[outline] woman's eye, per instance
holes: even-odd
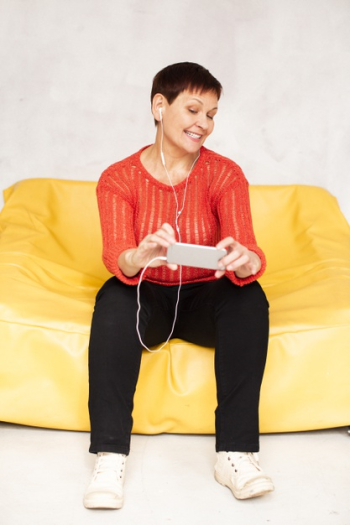
[[[198,110],[192,108],[188,108],[188,111],[192,114],[198,114]],[[211,115],[207,114],[207,118],[210,118],[208,119],[212,120],[214,119],[214,115]]]

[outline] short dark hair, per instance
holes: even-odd
[[[166,67],[157,73],[153,80],[151,95],[151,104],[154,97],[158,92],[166,98],[170,105],[182,91],[189,90],[201,92],[213,91],[219,100],[222,92],[222,86],[218,80],[206,69],[202,66],[198,64],[190,62],[181,62]]]

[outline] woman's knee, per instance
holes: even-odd
[[[127,306],[129,303],[136,304],[136,290],[134,286],[130,286],[125,284],[120,281],[115,277],[112,277],[104,283],[104,284],[98,292],[96,298],[96,306],[100,303],[111,305],[114,304],[119,304]]]
[[[264,310],[268,310],[269,304],[265,294],[260,284],[256,281],[242,287],[241,288],[243,297],[243,301],[250,306],[254,306],[255,308],[259,308]]]
[[[268,311],[269,305],[265,294],[260,284],[256,281],[252,283],[241,286],[236,285],[226,278],[222,278],[218,283],[215,300],[219,304],[230,309],[247,309],[252,310],[259,309]]]
[[[94,309],[92,321],[92,329],[99,327],[105,327],[104,329],[120,326],[121,323],[130,324],[131,320],[136,322],[137,300],[135,287],[125,285],[115,277],[108,280],[102,287],[97,294]]]

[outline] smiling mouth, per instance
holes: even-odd
[[[201,139],[202,136],[198,134],[188,131],[185,131],[186,134],[190,137],[197,140]]]

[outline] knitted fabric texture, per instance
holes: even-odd
[[[239,166],[231,160],[202,147],[199,158],[193,170],[189,176],[184,208],[178,222],[182,242],[201,245],[214,246],[223,238],[230,236],[259,256],[262,264],[260,270],[256,275],[240,279],[232,272],[227,271],[226,276],[234,283],[241,286],[259,278],[265,270],[266,262],[263,252],[257,245],[253,230],[249,198],[248,182]],[[107,269],[125,284],[136,285],[139,280],[139,275],[129,278],[122,273],[118,265],[118,257],[124,250],[135,248],[145,236],[156,231],[165,221],[175,227],[176,203],[172,187],[156,180],[143,166],[139,158],[144,148],[129,157],[112,165],[103,172],[97,186],[97,194],[103,241],[103,260]],[[180,279],[179,270],[175,271],[169,270],[165,265],[155,268],[148,268],[143,278],[152,282],[165,285],[178,285]],[[189,283],[215,280],[214,271],[205,269],[182,266],[182,283]],[[174,186],[181,209],[186,185],[185,180]]]

